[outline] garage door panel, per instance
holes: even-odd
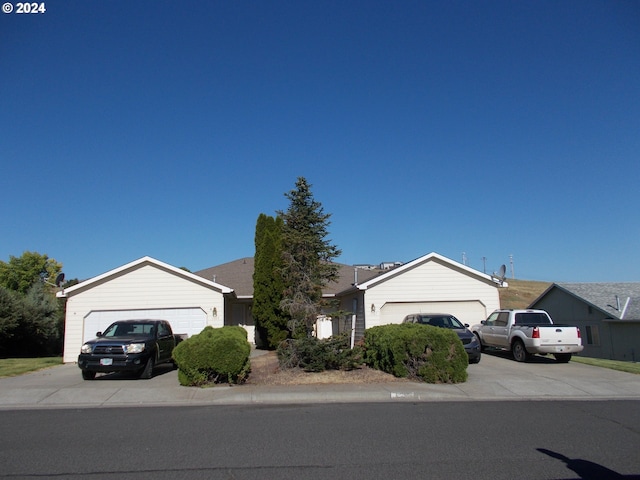
[[[102,310],[90,312],[84,321],[83,338],[83,342],[93,339],[97,331],[103,331],[112,323],[118,320],[137,319],[161,319],[169,321],[173,331],[176,334],[185,334],[189,336],[200,333],[206,325],[207,318],[205,312],[200,308],[185,308],[173,309],[170,308],[166,309],[115,310]]]
[[[401,323],[406,315],[417,313],[448,313],[453,315],[463,322],[471,325],[477,323],[485,319],[487,314],[485,306],[480,301],[459,301],[457,302],[388,302],[383,305],[380,310],[380,324]]]

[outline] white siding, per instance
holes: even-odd
[[[83,328],[84,320],[92,310],[120,310],[182,308],[200,308],[206,313],[208,326],[222,327],[224,323],[224,296],[219,291],[151,264],[146,264],[93,285],[85,290],[79,288],[68,297],[65,327],[64,362],[75,362],[84,338]]]
[[[399,272],[399,274],[377,284],[372,285],[365,291],[364,306],[367,328],[388,323],[399,323],[403,318],[396,319],[384,314],[384,308],[387,303],[412,303],[416,304],[432,302],[449,303],[456,312],[444,312],[455,314],[464,323],[474,324],[485,318],[487,314],[499,308],[499,294],[496,286],[471,274],[435,260],[430,260],[412,268]],[[476,317],[479,313],[479,308],[464,308],[463,302],[476,302],[484,307],[484,312],[481,319]],[[456,306],[456,301],[461,304]]]

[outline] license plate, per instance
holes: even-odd
[[[100,365],[105,366],[111,366],[113,363],[113,359],[111,358],[102,358],[104,359],[100,359]]]

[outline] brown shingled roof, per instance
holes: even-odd
[[[215,277],[215,282],[233,289],[237,297],[251,297],[253,294],[253,283],[254,261],[254,257],[246,257],[237,260],[195,272],[195,274],[212,281]]]
[[[254,257],[246,257],[237,260],[195,272],[195,274],[202,277],[233,289],[237,297],[253,297],[253,283],[254,261]],[[326,295],[334,295],[353,286],[355,279],[355,267],[338,263],[339,269],[339,277],[337,282],[332,282],[326,286],[323,292]],[[381,270],[367,270],[358,268],[357,273],[358,283],[362,283],[373,278],[381,273]]]

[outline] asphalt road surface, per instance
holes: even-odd
[[[0,411],[0,479],[285,479],[486,479],[640,479],[640,401],[516,401],[504,402],[337,404],[293,406],[235,406],[62,409]]]

